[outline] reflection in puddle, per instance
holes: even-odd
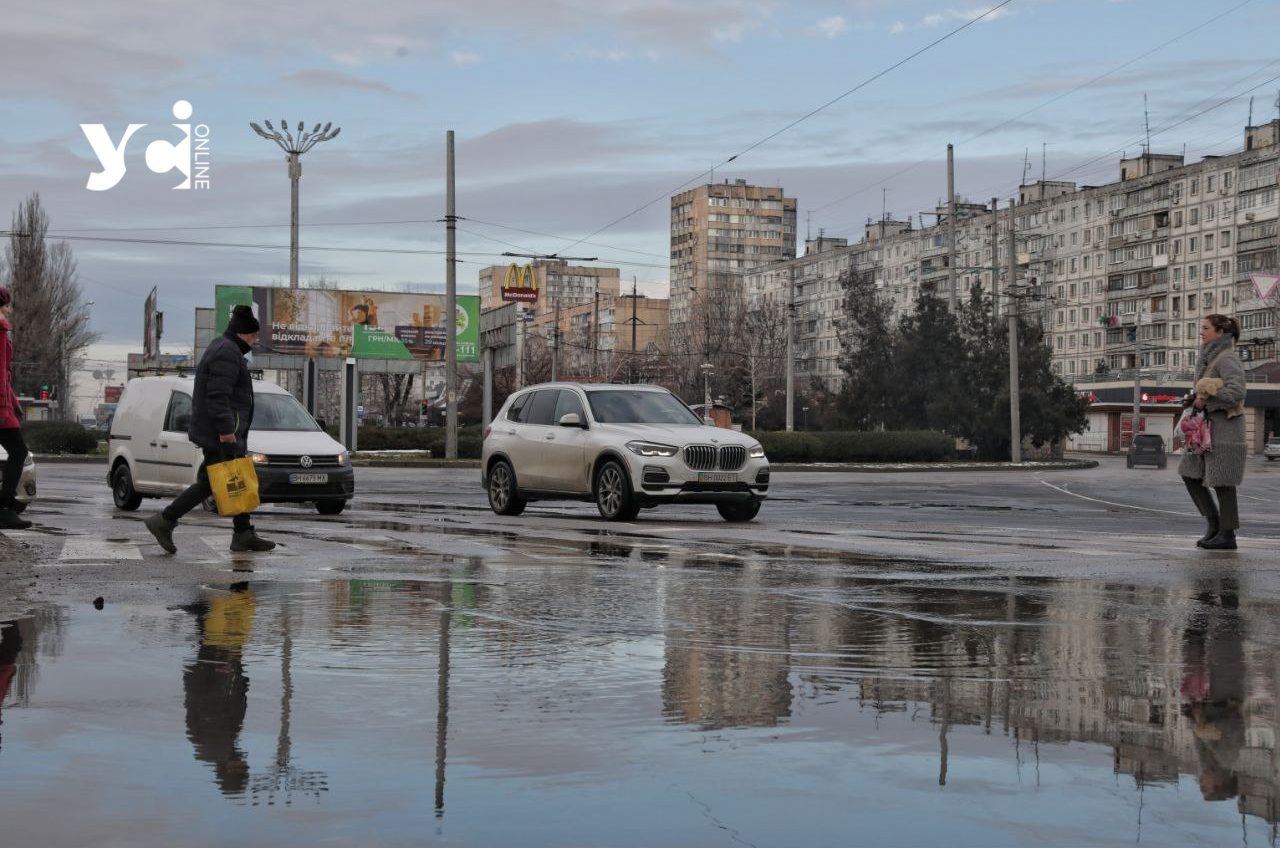
[[[769,560],[745,548],[735,556],[683,557],[674,569],[653,541],[600,537],[589,542],[588,558],[656,562],[657,568],[592,568],[562,560],[553,565],[457,563],[424,580],[334,580],[315,584],[243,583],[201,590],[180,608],[51,609],[0,628],[0,814],[18,841],[77,842],[104,828],[122,840],[161,843],[191,820],[271,834],[273,843],[308,845],[322,839],[401,844],[436,832],[461,843],[728,844],[727,832],[750,844],[921,844],[946,836],[954,844],[1163,844],[1271,839],[1278,819],[1276,605],[1248,599],[1228,573],[1169,589],[1002,577],[879,573],[837,560]],[[83,816],[57,815],[74,804]]]

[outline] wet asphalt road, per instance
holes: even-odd
[[[334,519],[295,507],[266,507],[255,523],[283,547],[269,556],[230,555],[228,521],[196,514],[178,530],[179,555],[165,557],[138,522],[158,501],[131,515],[112,510],[101,465],[42,465],[34,530],[9,535],[0,569],[0,661],[0,816],[7,845],[794,845],[1254,844],[1274,840],[1280,812],[1280,557],[1280,465],[1253,460],[1242,492],[1242,550],[1230,555],[1194,549],[1201,528],[1173,471],[1131,470],[1108,458],[1098,469],[1042,472],[776,473],[773,497],[751,525],[725,525],[711,507],[658,508],[625,525],[600,522],[589,504],[534,504],[518,519],[492,516],[474,470],[357,468],[359,498]]]

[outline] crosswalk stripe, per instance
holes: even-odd
[[[69,538],[64,543],[60,558],[62,562],[81,561],[124,560],[141,560],[143,556],[137,542],[115,542],[89,538]]]

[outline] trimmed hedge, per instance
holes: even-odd
[[[49,454],[86,454],[94,452],[98,445],[98,437],[76,422],[56,421],[34,421],[23,424],[21,429],[26,443],[31,452]]]
[[[442,427],[420,428],[400,428],[361,426],[357,436],[357,446],[360,451],[395,450],[430,450],[433,457],[444,458],[446,429]],[[458,457],[465,459],[479,459],[481,453],[482,431],[478,425],[458,427]]]
[[[935,431],[807,431],[803,432],[765,431],[750,434],[761,442],[770,462],[935,462],[954,458],[954,437]]]

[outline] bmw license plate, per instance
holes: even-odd
[[[328,482],[328,474],[324,473],[293,473],[289,475],[289,482],[292,484],[322,484]]]
[[[714,483],[729,483],[737,481],[737,474],[728,472],[701,472],[698,477],[699,482]]]

